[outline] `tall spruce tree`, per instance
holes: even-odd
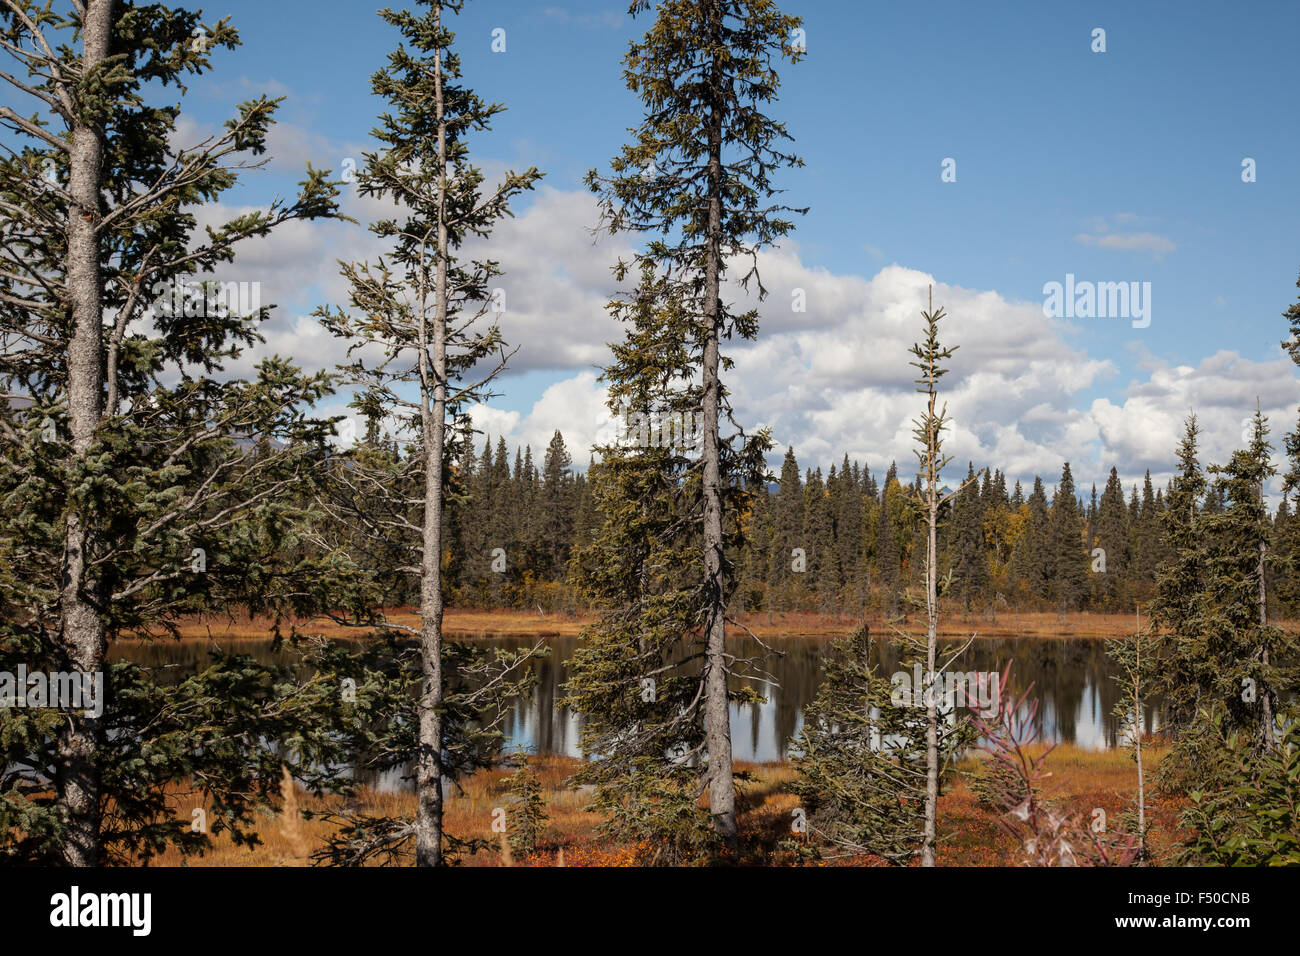
[[[1083,548],[1084,521],[1076,494],[1070,465],[1067,461],[1063,466],[1062,476],[1052,503],[1049,518],[1049,540],[1051,577],[1049,583],[1049,591],[1062,614],[1077,607],[1088,590],[1086,554]]]
[[[1295,505],[1287,521],[1279,515],[1277,523],[1283,551],[1289,559],[1279,566],[1284,580],[1283,586],[1290,614],[1300,613],[1300,544],[1300,495],[1296,495],[1300,488],[1300,421],[1294,430],[1285,436],[1285,448],[1289,467],[1283,478],[1284,505],[1287,496],[1295,495]],[[1290,336],[1281,343],[1296,364],[1300,366],[1300,298],[1283,312],[1283,317],[1288,320]],[[1300,278],[1296,284],[1300,288]]]
[[[1100,605],[1111,611],[1121,609],[1126,595],[1124,585],[1130,562],[1130,537],[1122,487],[1116,468],[1112,467],[1098,505],[1095,526],[1094,548],[1101,548],[1105,559],[1105,570],[1099,574],[1097,593]]]
[[[780,82],[774,63],[783,57],[797,63],[804,51],[793,39],[800,20],[782,14],[772,0],[665,0],[654,7],[655,21],[642,39],[632,42],[625,61],[625,82],[647,110],[632,139],[612,162],[612,177],[589,173],[589,186],[600,195],[610,231],[648,234],[653,237],[635,260],[652,265],[670,286],[667,292],[691,318],[683,328],[690,348],[688,366],[699,375],[698,408],[703,420],[700,471],[703,493],[700,625],[707,631],[705,714],[710,806],[716,830],[729,845],[736,845],[735,793],[729,724],[728,662],[724,639],[727,604],[733,586],[723,543],[733,491],[760,470],[769,443],[765,434],[722,437],[722,422],[733,422],[720,374],[725,365],[721,352],[722,339],[756,337],[757,311],[737,312],[726,299],[723,288],[728,262],[751,260],[740,285],[755,285],[760,300],[766,292],[758,275],[757,253],[791,232],[790,208],[775,201],[774,172],[802,161],[782,148],[790,138],[784,126],[762,111],[775,97]],[[652,9],[651,0],[633,0],[629,9],[634,17]],[[615,276],[625,278],[631,266],[621,262]]]
[[[832,506],[834,514],[834,533],[838,564],[843,583],[844,597],[852,609],[861,610],[865,605],[864,581],[861,575],[864,555],[863,494],[859,468],[855,463],[851,465],[846,453],[840,468],[837,484],[832,494]]]
[[[926,395],[926,408],[914,422],[914,436],[919,466],[916,511],[922,515],[926,539],[924,560],[925,606],[927,626],[925,642],[925,790],[923,827],[920,844],[921,866],[936,866],[937,838],[937,811],[942,779],[951,755],[951,747],[945,745],[961,727],[956,712],[943,713],[938,691],[941,675],[954,660],[956,653],[941,668],[938,661],[939,584],[938,573],[938,533],[940,512],[964,489],[976,485],[974,474],[955,491],[943,493],[940,473],[952,459],[942,453],[943,433],[948,427],[947,405],[938,406],[938,381],[949,371],[942,365],[956,352],[956,347],[945,347],[939,341],[938,327],[945,314],[942,308],[934,309],[931,298],[928,309],[922,312],[926,337],[909,350],[916,359],[908,364],[918,369],[917,391]]]
[[[1289,306],[1283,313],[1283,317],[1289,322],[1289,337],[1282,342],[1282,346],[1288,353],[1296,364],[1300,366],[1300,296],[1297,301]],[[1300,277],[1295,284],[1300,288]]]
[[[448,416],[485,396],[484,383],[505,365],[506,355],[497,326],[482,327],[474,321],[491,310],[489,282],[501,272],[496,261],[469,258],[458,252],[466,240],[487,235],[495,223],[510,214],[510,202],[540,179],[537,169],[506,173],[497,185],[484,188],[485,176],[469,162],[467,136],[487,127],[504,106],[486,103],[460,81],[460,64],[443,14],[461,12],[460,0],[421,0],[422,13],[385,9],[379,15],[399,31],[404,41],[372,79],[372,89],[394,109],[381,115],[374,133],[382,148],[366,154],[358,179],[361,194],[394,202],[397,215],[372,223],[371,232],[391,243],[389,254],[375,263],[344,263],[341,268],[350,290],[350,308],[326,307],[317,312],[326,329],[350,342],[346,374],[358,388],[356,403],[362,409],[380,408],[409,423],[415,451],[407,460],[415,487],[390,473],[374,474],[360,468],[341,470],[340,477],[354,486],[358,510],[370,507],[380,498],[414,494],[416,513],[395,524],[371,523],[375,534],[407,534],[410,559],[401,570],[418,576],[420,589],[418,634],[422,672],[418,709],[416,852],[416,865],[437,866],[443,861],[443,777],[459,770],[444,760],[445,687],[455,679],[444,672],[443,619],[443,513],[448,484]]]
[[[593,492],[601,518],[591,545],[576,552],[572,574],[601,615],[570,660],[566,700],[583,718],[581,746],[588,757],[575,776],[575,782],[593,787],[592,808],[603,815],[602,830],[628,842],[648,841],[656,851],[647,862],[674,864],[711,849],[719,837],[700,801],[716,769],[707,762],[706,711],[708,632],[700,623],[699,578],[692,571],[702,538],[703,479],[696,462],[680,445],[640,443],[625,435],[596,449],[601,457],[593,475]],[[670,413],[690,412],[699,396],[687,374],[693,318],[672,295],[673,287],[646,261],[636,293],[610,303],[610,313],[626,324],[625,338],[613,346],[614,358],[604,373],[611,411],[656,406]]]
[[[777,492],[772,502],[773,531],[768,566],[769,590],[782,609],[787,610],[792,608],[803,591],[801,572],[795,572],[795,548],[802,548],[805,502],[798,464],[792,446],[784,456]]]
[[[952,577],[957,593],[961,596],[966,616],[970,616],[973,601],[983,597],[989,582],[988,556],[984,538],[984,516],[978,477],[971,462],[968,466],[968,476],[953,504],[951,525],[952,547]]]
[[[1029,595],[1045,598],[1050,596],[1053,566],[1050,531],[1050,511],[1046,494],[1041,478],[1035,476],[1033,488],[1025,503],[1026,509],[1024,528],[1016,544],[1012,561],[1014,573],[1023,583]]]
[[[572,461],[560,430],[555,430],[544,457],[539,498],[543,553],[539,573],[549,576],[562,576],[568,557],[573,531],[574,483],[571,469]]]
[[[775,525],[773,513],[775,499],[768,481],[764,480],[752,488],[752,512],[745,533],[744,547],[748,553],[748,575],[751,581],[752,600],[747,607],[755,612],[762,611],[767,614],[769,624],[773,623],[773,616],[777,598],[771,578],[771,559],[775,537]]]
[[[68,3],[0,2],[0,84],[9,92],[0,112],[0,226],[4,264],[0,274],[0,549],[0,639],[5,661],[105,685],[102,712],[2,713],[0,841],[22,858],[85,867],[147,857],[171,843],[187,853],[204,848],[207,837],[177,823],[166,790],[182,780],[201,779],[221,826],[246,841],[252,806],[267,804],[286,758],[297,773],[311,774],[291,751],[311,750],[315,721],[290,681],[251,661],[224,656],[174,690],[165,690],[147,669],[107,661],[108,646],[121,635],[173,635],[180,615],[235,605],[269,613],[307,608],[313,589],[296,561],[297,487],[322,458],[328,423],[312,420],[305,410],[329,392],[328,375],[304,375],[283,357],[265,357],[247,381],[223,370],[256,343],[270,308],[213,279],[229,267],[240,244],[288,224],[337,216],[337,191],[324,172],[308,169],[296,196],[199,228],[198,223],[260,161],[279,101],[260,96],[243,103],[219,130],[199,143],[186,144],[179,101],[189,77],[210,73],[215,53],[239,46],[238,32],[225,20],[210,24],[184,8],[97,0]],[[259,751],[284,744],[272,767]]]
[[[1249,446],[1234,453],[1228,465],[1210,467],[1223,508],[1212,512],[1199,507],[1205,481],[1195,454],[1199,430],[1193,416],[1188,422],[1165,517],[1168,558],[1158,569],[1152,615],[1159,664],[1155,686],[1166,702],[1166,721],[1176,738],[1169,754],[1161,764],[1159,774],[1164,787],[1210,784],[1222,733],[1237,731],[1251,736],[1256,750],[1270,749],[1274,742],[1274,722],[1281,696],[1294,686],[1294,638],[1268,623],[1264,568],[1269,528],[1262,487],[1272,472],[1265,419],[1257,410]]]
[[[1184,433],[1177,450],[1178,462],[1163,523],[1169,558],[1157,569],[1155,592],[1150,608],[1153,627],[1156,637],[1154,649],[1161,663],[1156,669],[1156,688],[1166,701],[1166,721],[1175,731],[1186,728],[1202,707],[1203,686],[1199,656],[1194,651],[1195,634],[1199,630],[1197,601],[1203,589],[1204,561],[1200,538],[1201,505],[1205,492],[1206,481],[1198,457],[1200,429],[1194,414],[1186,420]]]
[[[903,505],[903,492],[896,476],[896,465],[892,461],[880,490],[880,505],[876,527],[876,568],[879,585],[882,615],[887,619],[894,617],[899,611],[900,559],[896,528]]]
[[[1235,452],[1227,465],[1210,467],[1227,504],[1223,511],[1203,519],[1202,547],[1208,547],[1206,587],[1200,607],[1208,639],[1205,649],[1218,658],[1215,688],[1222,690],[1229,720],[1253,737],[1256,751],[1271,750],[1275,745],[1275,722],[1282,694],[1294,690],[1296,639],[1269,622],[1266,571],[1271,528],[1265,500],[1265,484],[1277,473],[1272,464],[1267,421],[1258,406],[1252,421],[1249,445]]]
[[[834,539],[834,523],[830,500],[819,469],[814,469],[805,487],[805,517],[802,540],[808,555],[808,572],[812,591],[816,594],[820,613],[829,613],[837,606],[840,581],[840,571]]]

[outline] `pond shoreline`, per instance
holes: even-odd
[[[967,622],[959,611],[941,617],[940,637],[947,640],[1031,638],[1066,639],[1127,638],[1139,626],[1135,615],[1076,612],[1063,617],[1053,612],[1000,613],[995,623],[976,614]],[[482,610],[453,608],[445,612],[444,633],[459,638],[512,636],[557,637],[580,636],[584,628],[598,620],[595,614],[543,613],[500,609]],[[775,637],[826,640],[847,636],[863,623],[862,618],[801,613],[741,615],[740,626],[728,625],[728,634],[739,638],[750,632],[760,638]],[[267,619],[214,616],[197,616],[180,624],[180,639],[187,641],[266,639],[272,623]],[[295,621],[300,632],[332,638],[364,638],[372,632],[364,627],[346,627],[324,617]],[[873,636],[881,638],[899,638],[898,630],[924,638],[924,619],[914,615],[910,621],[890,624],[878,616],[865,618]],[[399,608],[388,611],[392,622],[410,627],[419,622],[414,609]],[[118,640],[134,642],[145,639],[128,637]],[[289,632],[288,624],[281,624],[285,634]]]

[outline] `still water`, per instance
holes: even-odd
[[[1012,661],[1012,690],[1021,691],[1032,681],[1033,695],[1039,699],[1038,726],[1041,741],[1072,743],[1090,751],[1115,748],[1118,724],[1112,713],[1118,697],[1115,667],[1105,655],[1103,640],[1095,638],[1012,638],[977,640],[967,648],[953,669],[999,673]],[[771,655],[752,640],[735,640],[731,650],[739,656],[753,658],[766,675],[747,680],[766,700],[759,705],[732,705],[731,716],[734,758],[742,761],[769,762],[785,759],[791,742],[802,726],[804,709],[815,695],[822,676],[821,658],[831,644],[826,640],[791,638],[767,640]],[[517,702],[506,726],[506,749],[579,756],[580,717],[562,705],[567,662],[578,644],[576,637],[549,637],[550,655],[534,663],[538,680],[530,697]],[[115,646],[112,656],[132,659],[143,665],[173,669],[177,675],[195,670],[207,661],[204,642],[162,642]],[[887,676],[899,670],[900,648],[882,641],[874,644],[874,660]],[[271,649],[270,641],[232,641],[224,646],[269,661]],[[530,647],[536,642],[520,637],[477,637],[472,641],[510,649]],[[1158,707],[1151,707],[1144,715],[1145,730],[1157,730],[1161,719]]]

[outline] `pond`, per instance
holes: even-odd
[[[1012,689],[1018,691],[1033,683],[1033,696],[1039,699],[1038,728],[1042,741],[1071,743],[1089,751],[1115,748],[1119,729],[1112,713],[1118,697],[1115,665],[1106,657],[1102,638],[1028,638],[976,639],[959,659],[960,671],[1001,672],[1012,661]],[[767,676],[746,681],[766,699],[761,705],[732,705],[731,716],[734,758],[741,761],[768,762],[785,760],[790,743],[801,729],[804,710],[814,697],[822,677],[822,658],[831,645],[829,640],[801,638],[767,639],[771,653],[749,638],[728,642],[736,655],[753,658]],[[579,756],[580,717],[562,705],[567,662],[578,645],[577,637],[550,637],[550,655],[535,662],[537,682],[530,696],[517,702],[506,724],[506,749]],[[112,651],[113,658],[128,658],[147,666],[167,666],[185,674],[206,663],[207,645],[198,641],[162,641],[150,644],[119,644]],[[873,645],[873,658],[887,676],[899,670],[900,647],[880,640]],[[233,641],[224,645],[267,661],[272,657],[271,641]],[[524,637],[470,637],[471,641],[511,649],[530,647],[537,641]],[[1143,716],[1146,731],[1159,728],[1160,708],[1152,706]]]

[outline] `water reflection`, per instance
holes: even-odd
[[[977,641],[960,658],[962,671],[1002,671],[1013,660],[1011,690],[1019,692],[1032,681],[1040,702],[1037,724],[1042,741],[1069,742],[1089,750],[1107,750],[1117,746],[1118,722],[1112,713],[1118,698],[1117,671],[1104,652],[1105,642],[1099,639],[1059,639],[1023,638]],[[765,762],[785,760],[790,744],[801,728],[804,708],[814,697],[822,677],[821,659],[829,643],[804,639],[768,640],[768,645],[781,654],[767,657],[762,665],[772,678],[746,681],[765,698],[763,704],[731,706],[733,753],[737,760]],[[579,717],[559,705],[565,663],[577,645],[576,638],[552,639],[550,658],[537,664],[539,688],[531,700],[517,702],[507,731],[510,747],[579,756]],[[900,669],[901,647],[877,641],[873,648],[873,662],[890,674]],[[734,641],[737,656],[760,656],[763,649],[750,640]],[[1159,728],[1159,709],[1150,705],[1142,717],[1147,733]],[[518,640],[489,638],[489,642],[512,648],[524,645]]]
[[[1051,742],[1070,742],[1090,751],[1115,748],[1119,729],[1112,712],[1118,697],[1115,668],[1104,653],[1105,641],[1094,638],[1012,638],[978,640],[966,650],[959,661],[961,671],[1001,671],[1013,659],[1012,689],[1018,692],[1032,681],[1040,703],[1038,722],[1041,739]],[[747,681],[765,697],[761,705],[733,705],[731,712],[734,757],[739,760],[765,762],[784,760],[791,742],[801,728],[804,709],[813,698],[822,677],[821,658],[829,646],[827,641],[792,638],[766,641],[775,653],[764,657],[763,648],[751,639],[735,639],[733,650],[739,656],[759,658],[767,675]],[[537,684],[530,698],[516,702],[506,726],[507,748],[579,756],[580,716],[561,706],[567,663],[578,643],[578,638],[549,638],[550,655],[536,662]],[[178,677],[206,663],[207,648],[200,642],[159,642],[148,645],[117,645],[112,656],[130,658],[145,666],[173,668]],[[881,641],[873,643],[873,661],[888,675],[900,669],[901,647]],[[234,641],[226,646],[268,662],[272,655],[269,641]],[[513,649],[532,646],[533,641],[519,637],[480,637],[473,640],[492,646]],[[1147,731],[1159,728],[1159,708],[1149,707],[1143,717]]]

